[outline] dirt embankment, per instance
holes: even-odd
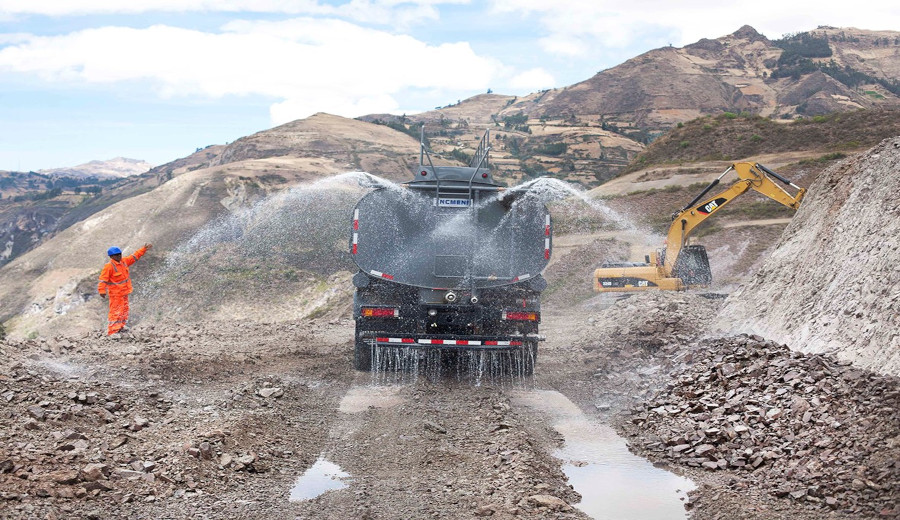
[[[754,333],[788,345],[803,352],[828,353],[875,371],[896,375],[900,374],[900,312],[900,248],[895,244],[900,233],[900,178],[896,174],[900,164],[900,137],[884,141],[870,151],[832,166],[810,187],[808,195],[775,249],[753,278],[729,299],[718,320],[717,326],[725,331]]]

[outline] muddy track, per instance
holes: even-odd
[[[588,305],[545,311],[543,331],[549,339],[541,345],[535,377],[514,383],[473,385],[453,378],[373,384],[373,375],[351,370],[352,321],[339,319],[270,324],[235,322],[139,326],[133,335],[114,340],[97,336],[0,342],[0,518],[305,518],[314,519],[507,518],[592,518],[576,507],[582,500],[613,500],[600,494],[627,478],[588,481],[584,498],[572,486],[578,470],[597,469],[596,446],[620,451],[599,457],[634,458],[629,467],[667,475],[631,454],[610,426],[638,445],[653,443],[639,428],[627,427],[634,411],[671,382],[669,374],[690,366],[707,319],[722,302],[683,294],[637,296],[604,310]],[[732,471],[710,472],[651,457],[674,473],[690,477],[700,487],[689,498],[694,518],[867,518],[860,514],[775,496],[766,487]],[[298,478],[319,461],[333,463],[348,475],[344,486],[304,500],[289,500]],[[684,515],[679,502],[688,486],[671,489],[632,483],[631,488],[647,488],[675,502],[675,518]],[[730,513],[716,508],[728,503]]]

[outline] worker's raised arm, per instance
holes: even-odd
[[[146,243],[145,245],[134,252],[133,254],[123,258],[123,262],[127,265],[132,265],[145,254],[148,250],[152,248],[152,244]]]

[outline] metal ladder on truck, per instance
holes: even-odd
[[[421,129],[420,142],[420,165],[424,165],[424,161],[427,160],[436,181],[435,198],[432,204],[436,207],[440,206],[441,197],[458,197],[463,194],[469,201],[469,207],[473,209],[480,199],[477,190],[473,188],[474,181],[480,171],[489,169],[490,135],[489,129],[485,133],[481,139],[474,155],[468,167],[475,169],[469,179],[466,192],[462,194],[459,186],[449,188],[444,184],[442,192],[441,176],[438,168],[434,166],[430,154],[425,147],[424,124]]]

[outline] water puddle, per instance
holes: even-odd
[[[683,503],[687,492],[697,487],[690,480],[655,467],[648,461],[629,452],[624,439],[618,436],[612,428],[586,417],[577,406],[559,392],[546,390],[514,393],[514,402],[545,413],[553,419],[553,427],[565,437],[565,444],[555,455],[565,462],[563,468],[573,488],[582,495],[582,501],[576,507],[596,520],[675,520],[688,518]]]
[[[378,408],[390,408],[401,404],[404,400],[399,394],[400,387],[393,386],[357,386],[350,388],[339,404],[339,411],[343,413],[353,414],[367,410],[371,407]]]
[[[299,477],[290,492],[290,501],[303,501],[315,498],[328,491],[342,489],[349,486],[345,482],[350,476],[337,465],[321,457]]]

